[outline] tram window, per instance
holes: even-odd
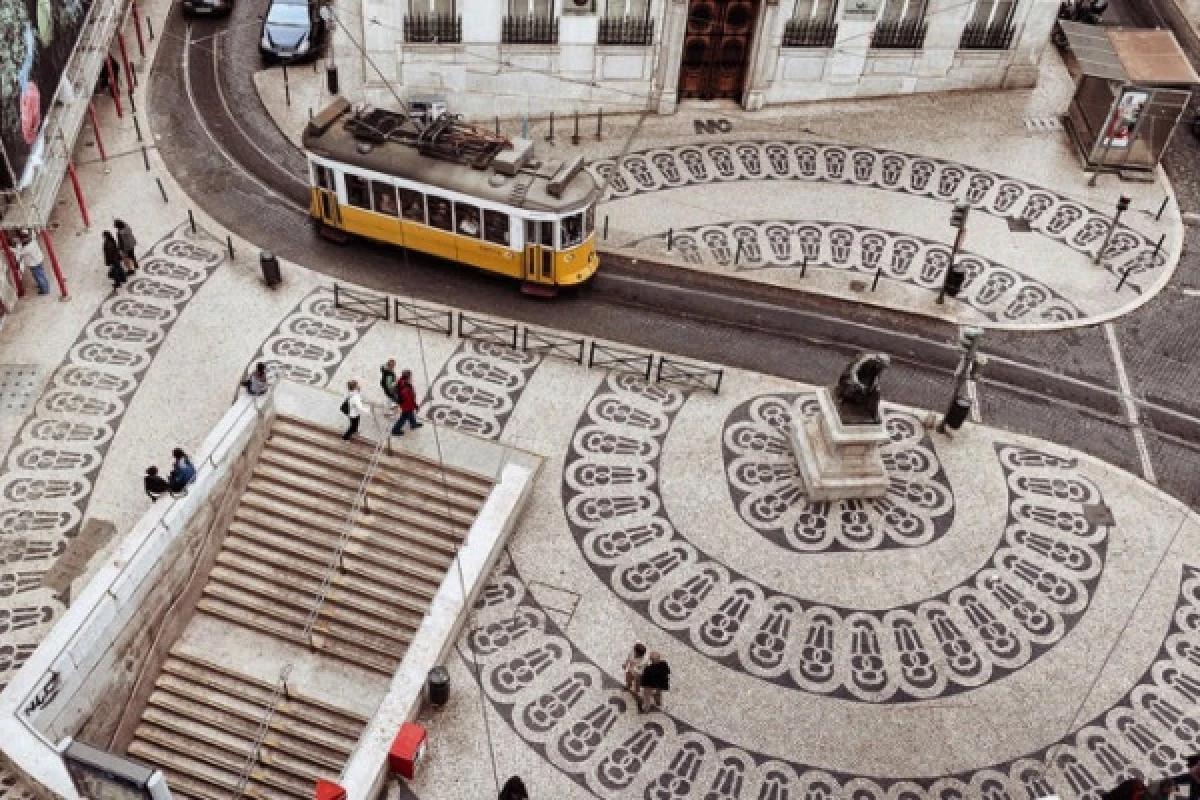
[[[585,238],[592,235],[595,229],[595,206],[586,209],[584,216],[584,234]]]
[[[476,207],[462,203],[455,203],[456,230],[461,235],[478,238],[480,234],[480,210]]]
[[[375,211],[379,213],[394,217],[398,215],[398,212],[395,187],[389,184],[383,183],[376,181],[371,181],[371,187]]]
[[[544,221],[540,223],[541,233],[541,245],[545,247],[554,248],[554,229],[555,225],[553,221]]]
[[[484,209],[484,237],[488,242],[506,246],[510,245],[510,225],[509,216],[503,213]]]
[[[423,224],[426,222],[424,200],[422,193],[412,190],[402,188],[398,191],[402,208],[402,213],[405,220],[416,222]]]
[[[320,189],[334,191],[333,175],[332,171],[328,168],[319,164],[314,164],[315,182]]]
[[[344,175],[347,197],[347,201],[349,205],[370,210],[370,200],[368,190],[368,180],[349,174]]]
[[[446,199],[430,195],[428,198],[428,204],[429,224],[433,227],[448,231],[453,231],[452,218],[452,205],[450,201]]]
[[[562,246],[564,249],[578,246],[583,240],[583,215],[581,213],[567,217],[562,220]]]

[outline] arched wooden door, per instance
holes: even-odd
[[[707,100],[719,98],[740,98],[745,81],[752,41],[753,28],[756,20],[759,0],[691,0],[683,50],[679,93],[681,98],[698,98]]]

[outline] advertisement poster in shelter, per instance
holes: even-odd
[[[1102,146],[1112,149],[1128,149],[1132,144],[1133,136],[1150,96],[1148,91],[1133,89],[1125,89],[1122,94],[1113,113],[1110,118],[1108,128]]]
[[[0,0],[0,139],[7,161],[0,163],[0,190],[20,184],[23,172],[36,145],[61,77],[73,50],[92,0]]]

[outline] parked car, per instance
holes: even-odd
[[[182,9],[185,16],[229,15],[233,7],[233,0],[182,0]]]
[[[326,32],[326,22],[320,13],[321,6],[317,0],[271,0],[263,22],[260,49],[264,63],[275,63],[283,61],[301,61],[314,59],[319,56]]]

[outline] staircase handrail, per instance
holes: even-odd
[[[293,665],[289,663],[281,668],[275,687],[267,704],[266,712],[255,735],[248,757],[238,777],[236,787],[231,796],[236,800],[243,797],[244,792],[254,768],[259,761],[259,755],[263,744],[268,734],[281,697],[287,695],[287,680],[292,670]]]

